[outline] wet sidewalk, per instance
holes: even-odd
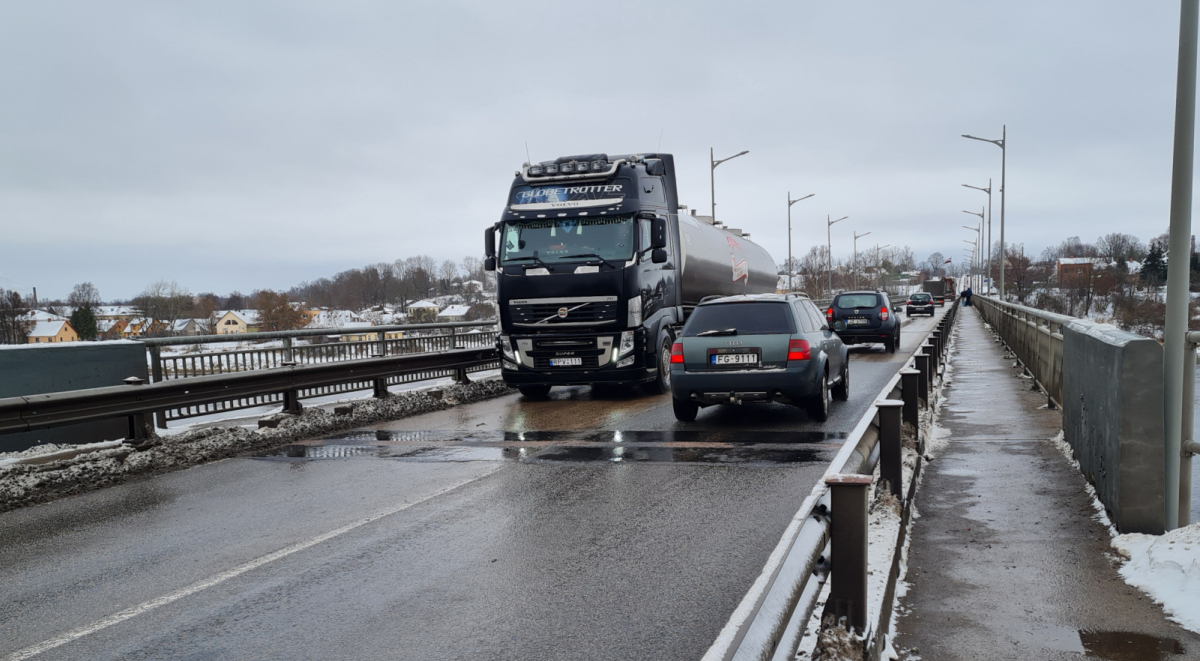
[[[1107,528],[1098,521],[1084,479],[1050,440],[1062,429],[1060,412],[1043,408],[1046,396],[1034,390],[974,310],[966,309],[957,322],[953,375],[945,390],[939,424],[950,432],[948,440],[932,444],[916,506],[919,513],[912,528],[907,577],[910,586],[904,599],[894,647],[904,659],[946,660],[1099,658],[1117,660],[1200,659],[1200,637],[1167,621],[1158,605],[1119,578]]]

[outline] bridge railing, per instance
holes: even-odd
[[[861,542],[866,543],[866,510],[834,512],[830,486],[822,478],[806,498],[767,563],[764,570],[705,655],[703,661],[793,660],[806,626],[814,612],[826,578],[830,573],[832,517],[839,517],[839,525],[862,529]],[[843,445],[825,473],[826,479],[848,474],[871,475],[880,461],[881,478],[889,481],[895,495],[902,485],[899,430],[892,426],[892,443],[888,444],[884,408],[896,414],[896,405],[884,402],[903,402],[902,425],[910,425],[919,437],[919,407],[931,410],[939,376],[943,373],[952,328],[957,315],[956,299],[947,299],[949,307],[896,376],[886,384]],[[826,609],[832,611],[835,603],[858,602],[851,610],[866,618],[866,566],[844,557],[832,570],[832,586]],[[873,658],[878,658],[888,632],[893,594],[886,594],[879,614],[869,624],[850,618],[860,631],[866,631],[866,644]],[[893,555],[892,578],[899,572],[899,550]],[[915,473],[908,493],[897,494],[903,502],[911,496]],[[900,537],[897,550],[904,545]],[[860,573],[863,581],[853,579]]]
[[[997,330],[1005,341],[1056,405],[1061,407],[1063,400],[1063,329],[1077,319],[1066,315],[1057,314],[980,295],[974,295],[973,302],[987,323]]]
[[[314,365],[395,356],[444,352],[456,349],[493,348],[498,331],[495,319],[486,321],[335,328],[145,339],[151,378],[154,383],[222,374],[275,369],[292,365]],[[281,393],[265,393],[260,395],[161,410],[155,414],[155,424],[162,429],[170,421],[256,407],[283,404]],[[300,389],[299,399],[331,395],[374,388],[374,382],[352,381]],[[389,386],[457,375],[453,369],[435,368],[392,375],[386,379]],[[301,343],[296,340],[328,337],[372,338],[349,341]],[[466,371],[473,372],[499,368],[498,362],[470,367]],[[177,353],[164,352],[164,348],[181,346],[199,350]],[[226,350],[203,350],[223,344],[238,344]],[[239,346],[248,342],[270,343],[265,346]]]

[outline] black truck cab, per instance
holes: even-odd
[[[523,166],[514,180],[500,221],[485,231],[486,268],[496,271],[501,332],[498,339],[504,381],[530,395],[544,395],[551,386],[605,383],[635,384],[655,381],[664,392],[669,389],[669,355],[673,329],[683,318],[677,273],[680,265],[678,211],[673,158],[670,154],[636,154],[610,157],[606,154],[590,154]]]

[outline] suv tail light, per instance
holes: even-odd
[[[796,361],[809,360],[811,356],[809,343],[805,340],[790,340],[789,343],[787,358],[788,361]]]
[[[889,312],[887,307],[881,307],[880,314],[881,320],[886,321],[889,317]]]
[[[683,347],[682,343],[673,343],[671,347],[671,355],[670,362],[673,364],[680,364],[684,363]]]

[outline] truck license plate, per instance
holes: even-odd
[[[571,358],[550,358],[550,364],[552,367],[565,366],[582,366],[582,358],[578,357],[573,357]]]
[[[864,326],[868,324],[868,319],[859,317],[860,318],[847,318],[847,326]]]
[[[757,365],[759,361],[759,355],[752,353],[732,353],[728,354],[715,354],[711,356],[712,365],[739,365],[744,364]]]

